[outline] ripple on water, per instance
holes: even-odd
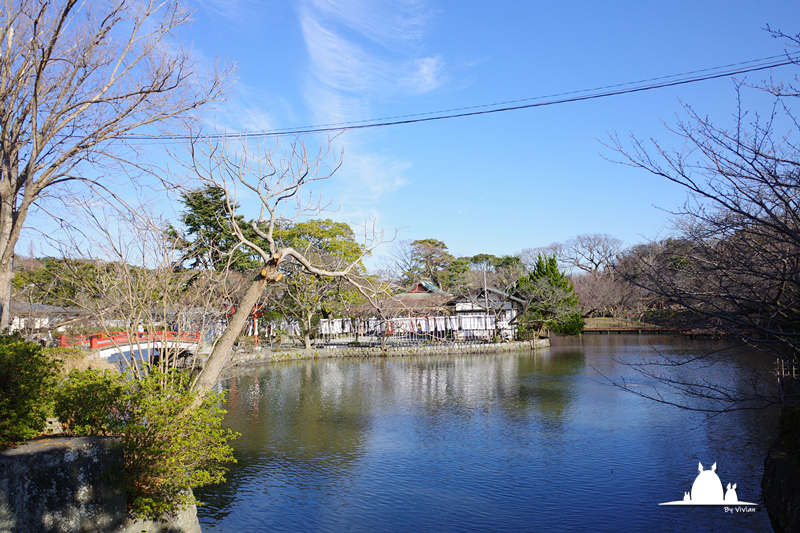
[[[612,373],[615,365],[609,359],[617,348],[628,358],[643,346],[594,345],[587,337],[583,346],[551,349],[546,355],[467,356],[453,363],[452,358],[390,359],[382,361],[344,360],[270,367],[263,375],[241,376],[237,385],[250,394],[229,400],[226,422],[246,436],[234,443],[239,461],[228,474],[228,483],[196,491],[209,504],[197,511],[204,531],[365,531],[594,531],[696,532],[772,531],[762,509],[751,516],[726,514],[718,508],[663,508],[658,503],[680,499],[695,478],[697,462],[718,462],[721,480],[736,482],[751,501],[760,498],[760,478],[769,416],[736,414],[702,425],[696,415],[644,400],[598,383],[590,364]]]

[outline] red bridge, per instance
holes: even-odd
[[[195,342],[202,340],[202,333],[179,333],[171,331],[164,331],[129,335],[129,332],[121,332],[100,333],[75,337],[60,336],[60,347],[85,346],[91,349],[100,349],[123,345],[129,345],[141,342],[156,341]]]

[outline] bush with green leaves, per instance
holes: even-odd
[[[0,448],[12,445],[40,434],[44,431],[46,417],[51,416],[53,407],[53,394],[58,380],[60,363],[44,353],[38,344],[25,341],[19,334],[0,336]]]
[[[560,335],[564,335],[579,336],[584,331],[585,323],[581,312],[574,312],[561,317],[551,328],[552,331]]]
[[[124,454],[126,490],[129,508],[133,517],[155,519],[165,513],[173,514],[197,502],[189,489],[224,481],[225,463],[235,462],[229,442],[238,435],[222,427],[224,397],[220,394],[210,394],[197,403],[196,394],[190,391],[191,377],[188,373],[175,371],[163,372],[153,368],[147,376],[137,379],[90,370],[72,372],[58,397],[57,411],[71,432],[84,435],[113,434],[122,436],[121,444]]]
[[[65,430],[76,435],[106,435],[121,431],[118,413],[123,403],[123,398],[126,392],[126,386],[122,376],[117,372],[101,371],[89,368],[85,370],[72,370],[67,378],[55,395],[55,413]]]
[[[126,481],[129,501],[135,514],[144,517],[155,517],[161,514],[174,512],[197,502],[188,489],[224,481],[225,463],[235,462],[231,447],[226,443],[238,435],[220,425],[226,411],[220,407],[224,401],[222,394],[209,394],[195,407],[196,394],[190,391],[191,378],[188,373],[152,371],[146,378],[132,383],[126,398],[127,404],[121,418],[124,434],[123,446],[125,455]]]

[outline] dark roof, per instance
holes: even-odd
[[[494,293],[499,296],[506,299],[511,300],[524,305],[525,301],[524,300],[512,295],[500,290],[490,287],[486,287],[486,291],[490,293]]]
[[[515,302],[521,305],[525,306],[525,301],[517,297],[500,290],[488,286],[485,290],[489,299],[493,304],[501,302],[510,301]],[[467,302],[474,302],[483,299],[484,289],[482,288],[472,289],[469,294],[461,295],[453,299],[451,302],[453,304],[460,301]]]
[[[29,314],[52,315],[74,315],[86,313],[86,311],[70,308],[40,304],[31,304],[27,302],[23,302],[13,301],[11,306],[12,314]]]

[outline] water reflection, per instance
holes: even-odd
[[[608,531],[648,529],[652,531],[769,531],[765,512],[733,517],[707,510],[666,510],[657,503],[679,499],[696,475],[696,462],[718,463],[720,479],[739,482],[740,498],[758,502],[763,455],[772,422],[771,415],[739,413],[701,424],[703,417],[642,399],[601,383],[601,374],[637,379],[613,359],[636,357],[653,347],[653,337],[584,338],[582,345],[568,340],[544,352],[448,357],[306,361],[272,365],[230,378],[223,384],[229,391],[227,423],[244,436],[234,444],[239,463],[229,472],[228,482],[197,493],[208,505],[199,511],[204,531],[522,531]],[[659,340],[658,349],[690,355],[709,346]],[[735,384],[747,373],[740,363],[729,361],[715,369]]]

